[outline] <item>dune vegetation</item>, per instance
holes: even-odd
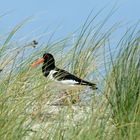
[[[75,37],[73,39],[73,34],[61,39],[52,41],[52,34],[45,43],[40,44],[39,40],[29,42],[25,42],[25,45],[18,44],[18,41],[14,42],[12,38],[22,27],[26,21],[25,21],[13,28],[7,37],[0,37],[0,140],[81,140],[136,140],[140,139],[140,54],[140,31],[138,28],[138,24],[132,26],[123,33],[121,38],[112,47],[112,34],[119,28],[120,24],[116,23],[107,29],[106,24],[112,13],[112,12],[100,22],[98,20],[99,12],[93,17],[89,16],[81,28],[74,32]],[[50,82],[42,75],[41,66],[34,69],[30,67],[34,61],[42,56],[44,52],[52,53],[55,57],[57,66],[66,70],[80,77],[97,84],[98,90],[93,91],[88,88],[84,88],[80,91],[72,94],[74,95],[72,96],[79,95],[81,100],[74,104],[70,103],[66,105],[53,105],[54,101],[59,100],[60,91],[56,88],[52,88]]]

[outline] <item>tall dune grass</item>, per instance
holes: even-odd
[[[79,33],[76,37],[74,42],[71,41],[73,37],[67,37],[64,39],[47,43],[47,45],[41,46],[38,45],[37,48],[33,48],[31,44],[19,47],[11,44],[11,39],[22,24],[15,27],[7,38],[4,44],[0,48],[0,129],[0,139],[5,140],[18,140],[22,139],[24,140],[29,139],[38,140],[42,139],[49,140],[55,140],[59,139],[72,140],[113,139],[139,139],[140,127],[140,121],[139,117],[140,113],[139,105],[140,101],[139,93],[140,81],[139,83],[140,75],[139,69],[140,62],[139,58],[140,50],[139,37],[139,32],[132,31],[125,34],[119,43],[116,52],[117,57],[114,59],[111,53],[110,70],[106,72],[106,76],[103,78],[100,74],[100,69],[108,66],[108,64],[103,65],[104,61],[102,54],[104,48],[108,47],[108,41],[111,35],[118,26],[116,23],[105,32],[102,32],[104,26],[107,20],[107,18],[95,27],[94,21],[97,17],[98,13],[93,19],[88,18]],[[56,65],[65,69],[83,78],[91,81],[97,83],[99,90],[95,91],[91,91],[88,89],[84,89],[76,94],[80,94],[81,101],[74,105],[70,104],[66,106],[52,106],[51,103],[56,100],[57,100],[60,93],[57,89],[51,87],[49,82],[42,74],[41,67],[34,69],[30,67],[32,63],[46,51],[52,53],[57,61]],[[105,79],[105,86],[104,84],[103,79]],[[24,52],[30,52],[31,52],[27,54]]]
[[[107,85],[106,90],[105,92],[109,102],[110,106],[111,117],[115,127],[115,136],[117,140],[117,137],[123,139],[139,139],[140,133],[140,118],[139,120],[140,112],[140,82],[140,55],[139,57],[140,51],[140,43],[139,45],[140,40],[140,36],[139,31],[136,30],[136,26],[134,26],[129,29],[125,34],[125,35],[122,39],[122,41],[117,45],[119,45],[119,49],[117,57],[114,62],[113,60],[112,63],[112,69],[107,78]]]

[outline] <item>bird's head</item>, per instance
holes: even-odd
[[[53,67],[54,69],[55,65],[55,60],[52,54],[48,53],[44,53],[42,58],[38,59],[38,60],[30,66],[35,67],[42,63],[43,63],[43,67],[46,67],[44,68],[49,67]]]

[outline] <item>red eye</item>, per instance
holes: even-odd
[[[47,59],[48,57],[48,55],[45,55],[44,59]]]

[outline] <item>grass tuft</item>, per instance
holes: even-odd
[[[96,24],[95,19],[99,16],[101,11],[96,14],[93,18],[89,16],[83,25],[80,31],[75,32],[75,38],[69,36],[63,39],[51,42],[53,34],[48,40],[46,44],[41,45],[30,42],[20,47],[11,42],[12,38],[16,33],[25,23],[25,21],[15,27],[4,42],[0,48],[0,139],[3,140],[21,140],[38,140],[42,139],[53,140],[61,139],[72,140],[78,140],[105,139],[109,140],[114,139],[129,139],[134,140],[139,139],[140,133],[140,98],[139,94],[140,88],[140,46],[139,42],[140,38],[139,32],[136,27],[131,27],[124,35],[117,45],[114,57],[111,50],[115,48],[110,48],[110,39],[113,32],[117,29],[120,24],[115,24],[109,29],[104,30],[105,23],[107,22],[109,17],[113,14],[113,9],[100,24]],[[41,67],[34,69],[31,68],[31,64],[37,59],[43,55],[46,51],[53,54],[55,57],[57,66],[63,68],[76,75],[92,82],[97,83],[99,90],[95,91],[85,88],[76,93],[71,93],[80,95],[80,101],[74,105],[72,103],[65,106],[55,106],[51,104],[58,100],[61,92],[48,81],[43,75],[41,71]],[[107,70],[106,72],[101,72],[101,67]],[[109,46],[108,53],[104,50]],[[107,57],[109,53],[111,57]]]

